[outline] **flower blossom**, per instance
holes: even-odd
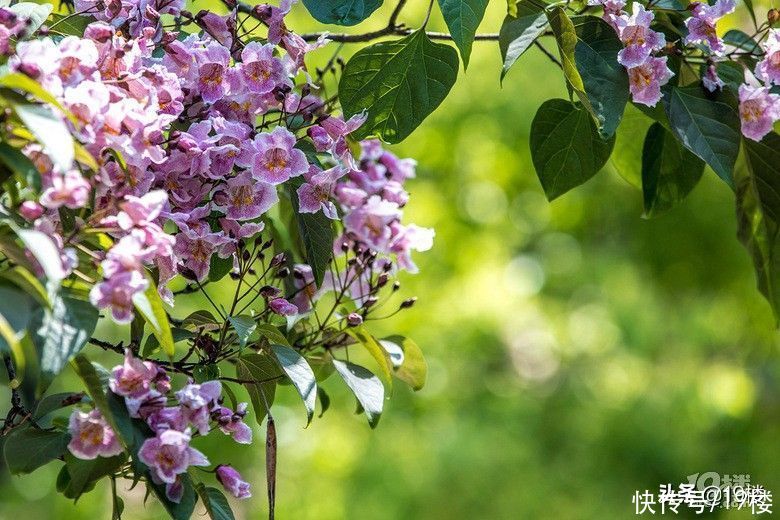
[[[90,460],[99,457],[110,457],[122,453],[123,449],[115,433],[98,410],[94,409],[87,413],[76,410],[70,415],[68,431],[72,437],[67,447],[73,455],[80,459]]]
[[[666,57],[660,58],[650,57],[641,65],[634,67],[628,69],[629,83],[629,87],[633,101],[650,106],[655,106],[662,97],[661,91],[661,87],[669,81],[674,75],[667,65],[667,61]]]
[[[686,44],[697,43],[708,46],[711,52],[717,55],[722,54],[725,48],[722,40],[718,37],[717,32],[716,25],[720,18],[734,11],[736,5],[734,0],[717,0],[712,6],[705,3],[697,2],[692,3],[690,8],[693,15],[684,22],[689,32],[684,41]]]
[[[240,474],[230,465],[219,465],[216,471],[217,478],[226,490],[235,497],[241,499],[251,498],[250,484],[243,480]]]
[[[622,14],[615,19],[618,34],[625,47],[618,52],[618,62],[628,68],[634,67],[644,64],[654,51],[662,49],[665,44],[665,38],[663,34],[649,29],[654,17],[652,11],[647,11],[642,4],[635,2],[633,6],[632,15]]]
[[[772,130],[773,125],[780,117],[780,95],[771,93],[769,87],[759,86],[755,84],[745,83],[739,87],[739,109],[742,134],[753,140],[759,141]]]

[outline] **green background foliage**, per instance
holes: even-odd
[[[419,295],[417,306],[387,321],[367,324],[378,338],[400,331],[420,344],[429,363],[428,384],[419,393],[397,384],[377,429],[371,430],[337,375],[319,383],[329,394],[333,406],[308,426],[294,386],[279,387],[273,408],[279,442],[277,517],[298,519],[629,518],[634,490],[684,482],[689,474],[710,471],[731,474],[750,473],[752,481],[780,493],[778,438],[780,431],[780,360],[772,312],[756,289],[751,260],[737,240],[733,193],[709,168],[687,200],[656,219],[643,219],[643,194],[615,173],[615,155],[599,174],[579,188],[548,204],[533,168],[528,145],[530,124],[538,107],[550,97],[568,97],[560,72],[533,47],[522,56],[500,88],[501,55],[495,43],[474,44],[468,69],[439,108],[395,152],[419,160],[418,178],[409,184],[413,199],[406,212],[411,221],[437,228],[435,249],[418,257],[422,275],[403,275],[402,297]],[[12,477],[4,467],[0,472],[0,518],[108,518],[112,507],[107,480],[75,505],[54,490],[61,463],[55,462],[30,474]],[[264,430],[251,420],[256,439],[254,446],[239,446],[218,435],[195,442],[214,461],[232,462],[254,485],[251,501],[230,501],[239,519],[265,516]],[[162,518],[162,507],[151,498],[144,508],[142,486],[128,492],[121,484],[127,520]],[[633,145],[634,163],[641,164],[644,130],[617,137]],[[504,15],[505,3],[494,1],[488,8],[485,25],[497,28]],[[68,368],[49,392],[74,390],[77,376]],[[290,24],[298,30],[319,28],[299,6]],[[194,294],[178,303],[177,316],[205,306]],[[381,26],[393,6],[386,3],[364,27]],[[100,323],[96,337],[123,339],[107,323]],[[422,21],[425,2],[410,2],[410,15]],[[111,366],[119,356],[98,356],[93,348],[91,357]],[[438,14],[429,22],[432,31],[446,28]],[[324,62],[333,51],[325,48],[319,55]],[[747,15],[738,11],[724,26]]]

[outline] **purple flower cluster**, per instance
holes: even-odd
[[[588,5],[601,5],[604,9],[604,18],[616,31],[624,47],[618,54],[618,62],[626,68],[629,76],[629,89],[634,102],[654,107],[662,97],[661,89],[674,75],[667,65],[667,56],[657,57],[653,53],[662,50],[666,43],[665,35],[649,28],[655,15],[638,2],[633,3],[631,15],[624,11],[625,2],[612,0],[589,0]]]
[[[755,68],[755,76],[746,71],[745,76],[745,83],[739,87],[740,113],[742,133],[748,138],[759,141],[773,129],[774,123],[780,119],[780,95],[772,91],[780,82],[780,30],[770,29],[767,38],[762,44],[764,58],[758,62]]]
[[[81,37],[68,36],[58,41],[47,38],[19,42],[8,66],[40,82],[78,121],[70,126],[75,137],[100,166],[97,174],[88,179],[76,165],[63,171],[37,144],[24,150],[41,172],[43,189],[39,199],[24,201],[19,212],[62,247],[63,270],[69,274],[79,263],[70,245],[78,245],[79,235],[63,240],[60,208],[80,209],[90,204],[92,212],[79,226],[101,228],[114,242],[108,251],[93,255],[102,276],[93,287],[89,297],[96,307],[109,310],[115,322],[128,323],[133,319],[134,296],[150,287],[145,269],[156,268],[159,296],[173,306],[173,295],[167,284],[179,273],[201,281],[208,276],[213,256],[234,259],[240,241],[251,239],[263,230],[266,214],[279,200],[279,186],[300,177],[298,192],[300,213],[322,212],[333,220],[340,219],[340,205],[347,238],[397,258],[399,267],[415,270],[409,251],[429,249],[432,231],[400,224],[401,208],[408,198],[401,185],[414,166],[384,151],[374,142],[365,144],[363,157],[353,158],[348,136],[365,121],[362,115],[346,121],[329,113],[325,102],[316,95],[302,60],[307,52],[326,43],[326,39],[310,44],[287,29],[283,21],[293,2],[284,0],[279,7],[260,4],[253,11],[269,28],[268,40],[237,44],[235,12],[223,17],[204,11],[193,18],[204,31],[181,38],[163,29],[159,16],[181,14],[182,0],[78,0],[76,11],[96,17]],[[299,144],[308,137],[328,166],[311,165]],[[292,308],[274,300],[272,311],[289,316]],[[294,116],[307,123],[298,127],[283,123]]]
[[[699,44],[705,46],[712,53],[716,55],[722,55],[725,49],[723,41],[718,37],[716,27],[717,22],[724,16],[734,11],[736,6],[735,0],[718,0],[712,5],[699,2],[694,2],[689,6],[692,16],[685,21],[686,26],[689,32],[683,41],[687,44]]]
[[[193,435],[205,436],[216,428],[239,443],[248,444],[252,442],[252,431],[244,421],[247,403],[240,403],[235,411],[221,405],[221,382],[209,381],[198,384],[190,382],[172,395],[170,380],[165,371],[155,363],[136,359],[128,349],[123,364],[113,368],[108,386],[113,393],[124,398],[130,417],[144,420],[155,435],[143,441],[137,456],[149,468],[151,478],[158,484],[165,484],[167,497],[174,502],[180,502],[183,491],[181,476],[191,466],[207,466],[211,464],[203,453],[190,445]],[[69,430],[72,437],[68,447],[73,456],[83,459],[93,459],[99,456],[108,457],[120,454],[123,450],[115,433],[98,410],[94,409],[87,413],[75,410],[70,417]],[[251,497],[247,484],[241,480],[237,472],[228,466],[218,466],[217,471],[219,479],[228,491],[238,498]]]

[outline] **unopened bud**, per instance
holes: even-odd
[[[396,291],[400,289],[400,281],[397,281],[397,280],[393,283],[392,290],[395,291]]]
[[[281,268],[275,275],[279,278],[285,278],[290,275],[290,270],[286,267]]]
[[[278,253],[272,258],[270,263],[270,267],[275,267],[281,265],[285,263],[286,257],[284,253]]]
[[[405,309],[410,308],[414,305],[417,300],[417,298],[416,297],[412,297],[403,301],[400,306],[401,309]]]
[[[780,11],[778,11],[778,9],[773,8],[768,11],[767,15],[767,19],[770,24],[772,24],[777,23],[780,19]]]
[[[347,317],[347,322],[350,327],[355,327],[361,325],[363,322],[363,318],[360,314],[353,312],[354,313],[350,313]]]

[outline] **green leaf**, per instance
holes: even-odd
[[[0,335],[0,352],[10,353],[19,351],[19,343],[26,331],[35,311],[35,302],[32,298],[17,287],[6,282],[0,282],[0,318],[4,323]]]
[[[43,430],[31,427],[14,429],[4,442],[4,457],[10,473],[15,475],[29,473],[53,460],[58,458],[65,453],[71,437],[68,433],[55,430]]]
[[[547,12],[547,16],[558,47],[562,66],[565,78],[572,89],[579,92],[584,92],[584,85],[576,65],[575,54],[575,50],[578,39],[574,24],[561,7],[555,6]]]
[[[758,54],[761,50],[759,45],[753,38],[743,31],[736,29],[731,29],[724,34],[722,40],[726,43],[731,45],[741,50],[749,52],[754,52]]]
[[[150,286],[143,292],[134,293],[133,302],[136,309],[151,328],[153,333],[157,339],[164,352],[171,358],[174,356],[175,348],[172,333],[167,314],[164,308],[156,287],[154,282],[148,274],[146,275]]]
[[[321,418],[328,409],[329,409],[331,400],[329,396],[322,387],[318,387],[318,397],[320,401],[321,406],[321,410],[319,416]]]
[[[760,142],[745,139],[743,143],[746,167],[737,169],[735,173],[738,237],[752,256],[759,289],[771,305],[776,321],[780,325],[780,242],[778,235],[780,231],[780,135],[772,131]]]
[[[160,347],[159,342],[153,334],[148,336],[142,350],[142,357],[147,357],[156,353]],[[174,344],[195,337],[195,334],[191,331],[183,328],[173,327],[171,330]]]
[[[347,328],[346,332],[364,346],[369,353],[378,364],[382,375],[385,382],[392,388],[392,375],[393,365],[388,353],[382,345],[362,326]]]
[[[502,81],[509,70],[519,58],[548,27],[547,17],[543,9],[534,3],[527,0],[522,0],[516,3],[516,15],[507,15],[502,24],[499,34],[499,44],[503,65],[501,75]]]
[[[403,359],[399,366],[394,366],[394,372],[395,376],[408,384],[416,391],[422,389],[426,383],[427,375],[427,363],[419,346],[411,339],[400,336],[391,336],[380,341],[386,350],[390,350],[389,345],[397,346],[403,353]]]
[[[239,316],[232,316],[228,318],[234,329],[237,335],[240,347],[243,348],[246,344],[249,338],[256,329],[257,325],[253,317],[248,315],[241,315]]]
[[[59,250],[50,237],[42,232],[30,229],[20,229],[16,228],[16,235],[21,239],[27,249],[35,258],[49,281],[58,285],[65,275]]]
[[[75,155],[73,138],[61,117],[55,113],[50,106],[30,103],[23,99],[10,98],[11,105],[19,118],[44,148],[47,155],[63,172],[72,168]]]
[[[680,2],[679,0],[656,0],[652,2],[652,8],[655,9],[679,11],[686,9]]]
[[[233,259],[232,255],[226,258],[221,258],[217,253],[211,256],[208,276],[208,280],[212,282],[219,281],[231,272],[233,268]]]
[[[188,329],[197,330],[201,329],[206,331],[211,330],[219,330],[219,325],[212,313],[206,310],[199,310],[194,312],[185,318],[182,323],[182,327]]]
[[[584,96],[578,93],[581,100],[594,116],[599,124],[601,135],[608,138],[614,134],[619,124],[629,97],[629,83],[626,69],[617,62],[617,54],[624,47],[614,29],[606,22],[600,18],[589,16],[578,19],[575,26],[578,39],[574,51],[575,62],[584,88]]]
[[[380,379],[367,369],[363,367],[347,361],[343,361],[334,359],[333,362],[336,370],[356,397],[362,408],[367,418],[371,428],[375,428],[379,421],[383,409],[384,401],[384,388]]]
[[[198,365],[193,371],[193,378],[196,383],[202,383],[208,381],[215,380],[219,379],[221,372],[219,366],[216,364],[211,363],[211,364],[202,365]]]
[[[83,392],[76,393],[70,392],[64,392],[62,393],[52,394],[44,397],[37,403],[33,415],[33,419],[37,421],[49,414],[64,407],[71,406],[83,402],[85,397]]]
[[[270,343],[274,343],[290,347],[292,347],[287,339],[275,326],[269,324],[261,323],[256,325],[256,329],[259,334],[267,339]]]
[[[706,93],[700,87],[672,87],[667,110],[668,117],[673,133],[682,144],[705,162],[730,186],[734,186],[732,174],[739,151],[739,144],[741,136],[739,114],[738,116],[736,99],[728,92],[722,92],[713,95]]]
[[[38,352],[41,375],[38,392],[43,393],[52,381],[60,372],[68,361],[83,348],[91,336],[96,326],[98,319],[98,310],[89,302],[77,299],[62,293],[57,293],[53,298],[51,309],[40,309],[34,316],[30,324],[31,339]]]
[[[74,370],[84,383],[87,392],[96,406],[108,423],[116,432],[121,432],[120,428],[109,404],[103,382],[95,366],[82,354],[77,354],[71,362]]]
[[[419,30],[400,40],[378,43],[361,49],[347,63],[339,83],[338,93],[346,118],[367,110],[367,122],[352,135],[358,140],[374,134],[391,143],[398,143],[404,139],[431,113],[441,104],[455,82],[458,70],[458,55],[452,47],[432,42],[424,32]]]
[[[234,515],[227,499],[223,493],[218,489],[213,487],[205,487],[202,483],[198,483],[195,488],[203,503],[209,516],[213,520],[234,520]]]
[[[642,156],[642,179],[645,213],[648,217],[657,215],[669,209],[684,199],[697,184],[703,173],[704,163],[680,144],[660,123],[654,123],[650,128],[645,138]]]
[[[190,476],[187,472],[180,475],[183,491],[183,495],[179,503],[175,503],[168,500],[165,490],[165,484],[155,484],[150,477],[147,481],[147,486],[150,487],[158,499],[163,505],[170,516],[174,520],[190,520],[193,514],[197,500],[197,496]]]
[[[378,8],[382,5],[383,0],[303,0],[303,4],[314,18],[318,21],[325,24],[332,24],[346,26],[351,26],[357,24],[366,19]]]
[[[46,20],[53,9],[53,5],[48,3],[39,4],[30,2],[22,2],[9,7],[9,9],[22,19],[26,19],[27,23],[24,34],[26,36],[30,36],[41,27]]]
[[[316,286],[320,286],[333,256],[332,248],[335,237],[332,220],[325,216],[323,212],[311,213],[300,213],[298,196],[295,190],[302,184],[302,179],[295,179],[288,187],[293,209],[293,217],[296,222],[306,262],[312,269]]]
[[[253,381],[257,383],[243,383],[249,393],[255,414],[256,421],[260,426],[272,404],[275,396],[276,380],[283,375],[276,361],[267,353],[261,354],[245,354],[239,357],[236,363],[236,377],[243,381]]]
[[[50,25],[51,30],[67,35],[82,37],[87,26],[95,21],[94,17],[83,14],[75,15],[64,15],[57,13],[53,13],[51,16],[52,23]]]
[[[642,177],[641,162],[643,142],[635,136],[640,135],[645,135],[654,121],[632,104],[628,104],[616,134],[614,149],[610,157],[610,162],[620,176],[631,185],[641,190],[642,186]]]
[[[306,409],[307,415],[307,425],[310,424],[313,417],[317,392],[317,386],[315,376],[313,371],[305,359],[296,351],[286,346],[274,344],[271,348],[280,366],[290,380],[302,399]]]
[[[41,190],[41,176],[38,170],[28,157],[23,154],[18,148],[12,146],[5,142],[0,142],[0,160],[4,164],[16,175],[23,180],[36,192]]]
[[[77,499],[84,493],[89,491],[94,488],[96,482],[102,478],[112,474],[120,468],[127,459],[126,454],[122,454],[112,457],[97,457],[96,459],[86,460],[78,459],[68,452],[65,455],[65,462],[64,471],[68,473],[67,483],[61,491],[66,498]]]
[[[488,0],[438,0],[441,11],[450,33],[460,52],[464,65],[464,69],[467,68],[472,46],[477,29],[483,18],[488,4]]]
[[[532,160],[548,200],[553,200],[571,189],[584,183],[596,174],[607,161],[614,145],[615,137],[605,140],[600,137],[594,121],[586,110],[564,100],[558,99],[547,100],[539,109],[532,123],[530,140]]]

